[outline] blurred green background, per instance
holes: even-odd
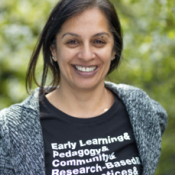
[[[175,175],[175,0],[111,0],[114,4],[119,15],[123,29],[124,41],[124,49],[122,61],[119,68],[110,75],[107,79],[118,83],[124,83],[136,86],[143,89],[154,99],[160,102],[165,109],[167,110],[169,117],[168,127],[163,136],[162,148],[162,152],[159,164],[155,174],[158,175]],[[1,0],[0,5],[0,110],[14,103],[20,102],[28,96],[25,89],[25,79],[27,66],[33,49],[37,41],[37,39],[44,25],[51,10],[57,2],[57,0],[45,0],[41,1],[31,0]],[[38,78],[40,75],[42,65],[41,60],[37,69]]]

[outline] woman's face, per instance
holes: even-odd
[[[57,61],[60,69],[60,85],[65,87],[67,86],[81,90],[89,90],[104,84],[105,77],[109,69],[112,60],[113,60],[115,53],[113,50],[114,45],[114,41],[112,33],[110,31],[107,19],[103,13],[97,8],[92,8],[94,9],[89,9],[69,19],[62,25],[61,30],[57,35],[56,42],[57,44],[56,49],[51,48],[52,55],[54,56],[55,61]]]

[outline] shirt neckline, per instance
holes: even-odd
[[[55,117],[62,120],[66,121],[66,122],[87,124],[101,122],[109,118],[113,114],[116,109],[116,105],[118,108],[119,103],[119,99],[118,99],[117,95],[112,92],[114,96],[115,99],[114,102],[110,108],[105,112],[97,116],[90,118],[80,118],[69,115],[65,113],[51,104],[44,94],[41,95],[41,102],[40,102],[42,106],[46,108],[47,112],[50,112],[52,116],[50,117]]]

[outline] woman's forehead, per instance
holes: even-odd
[[[85,32],[95,34],[95,33],[104,32],[110,32],[109,28],[109,24],[107,19],[105,15],[97,8],[91,8],[93,9],[88,9],[72,17],[64,22],[61,28],[60,33],[72,32],[85,33]]]

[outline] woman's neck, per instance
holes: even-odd
[[[109,90],[105,88],[103,83],[103,87],[102,85],[93,89],[89,90],[77,90],[70,88],[70,89],[66,87],[62,86],[61,86],[57,89],[46,96],[50,103],[63,112],[71,116],[73,116],[79,118],[89,118],[97,116],[103,113],[109,109],[112,105],[114,102],[114,97],[113,95]]]

